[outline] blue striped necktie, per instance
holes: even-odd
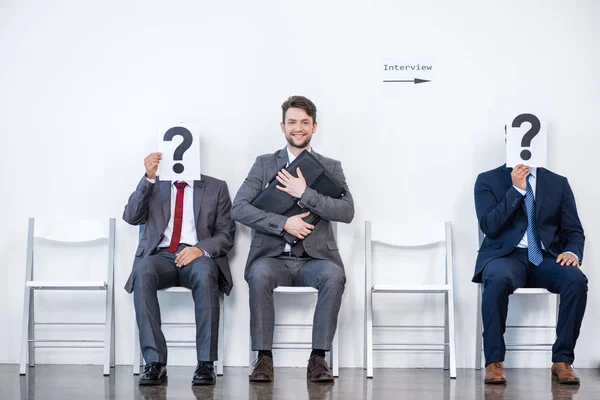
[[[526,190],[525,203],[528,223],[527,228],[528,256],[529,261],[536,266],[539,266],[543,260],[542,250],[541,248],[536,216],[535,200],[533,190],[529,180],[533,175],[529,174],[526,179]]]

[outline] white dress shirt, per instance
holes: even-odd
[[[296,158],[296,156],[290,151],[288,147],[286,147],[287,152],[288,156],[288,162],[286,165],[286,169],[289,165],[289,164],[293,162]],[[284,252],[290,252],[291,250],[291,246],[287,242],[284,248]],[[312,152],[312,150],[310,146],[307,150],[310,152]]]
[[[530,173],[531,177],[529,178],[529,182],[532,188],[534,196],[534,201],[536,197],[536,185],[537,181],[536,177],[537,173],[537,167],[530,167]],[[528,248],[528,242],[527,233],[526,231],[523,237],[517,246],[519,248]],[[514,188],[520,193],[525,196],[526,194],[526,190],[523,190],[513,185]],[[574,255],[579,262],[579,257],[575,254],[571,252],[566,252]],[[541,247],[544,251],[546,249],[540,240]]]
[[[194,181],[184,181],[188,184],[184,189],[183,204],[182,227],[180,239],[180,244],[185,244],[193,246],[198,242],[198,240],[195,223],[193,206],[194,186]],[[171,238],[173,234],[175,210],[176,203],[177,189],[175,185],[176,182],[171,182],[171,189],[170,216],[166,229],[163,233],[163,238],[157,247],[169,247],[171,242]],[[150,179],[146,178],[150,183],[154,184],[157,179]],[[210,256],[204,251],[205,256]]]

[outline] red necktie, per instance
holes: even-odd
[[[185,187],[187,186],[187,182],[177,182],[174,184],[177,188],[176,200],[175,207],[174,220],[173,231],[169,248],[168,249],[169,252],[175,252],[179,245],[181,236],[183,213],[183,200]]]

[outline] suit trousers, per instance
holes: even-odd
[[[218,357],[218,329],[220,317],[218,283],[218,266],[211,258],[204,256],[196,259],[188,265],[180,268],[175,265],[175,255],[188,246],[181,244],[175,253],[168,252],[166,248],[159,249],[144,259],[136,270],[134,280],[134,304],[139,332],[139,336],[142,353],[146,363],[155,362],[167,364],[167,347],[165,338],[161,328],[161,315],[156,291],[175,286],[182,286],[191,290],[194,302],[196,329],[196,349],[198,361],[215,361]]]
[[[318,298],[313,320],[312,343],[312,349],[330,350],[337,325],[337,321],[346,280],[345,275],[341,267],[331,261],[311,258],[299,258],[288,256],[281,256],[274,258],[263,258],[256,261],[251,265],[246,279],[249,285],[251,337],[253,350],[272,350],[275,317],[273,291],[277,286],[309,286],[318,290]]]
[[[525,287],[536,288],[544,288],[551,292],[560,295],[560,304],[556,332],[557,338],[552,349],[552,361],[573,363],[574,357],[574,348],[580,332],[580,328],[585,311],[587,298],[588,281],[585,275],[579,268],[572,266],[562,266],[556,262],[556,258],[543,250],[543,262],[538,266],[533,265],[528,259],[527,248],[518,248],[506,256],[492,260],[485,267],[482,274],[482,280],[484,287],[482,299],[482,310],[484,349],[486,364],[504,361],[506,349],[503,336],[506,329],[506,321],[508,309],[509,297],[517,288]]]

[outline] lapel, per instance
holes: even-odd
[[[276,176],[277,172],[286,167],[287,164],[289,160],[288,157],[287,150],[287,146],[286,146],[279,152],[277,160],[277,171],[274,172]]]
[[[159,187],[160,195],[161,202],[164,219],[164,226],[166,227],[168,224],[170,218],[171,188],[172,183],[169,181],[159,181],[158,183]]]
[[[204,194],[205,193],[204,182],[201,175],[200,180],[195,180],[194,182],[193,201],[194,221],[196,221],[196,227],[199,227],[198,222],[200,214],[200,210]]]
[[[548,185],[547,181],[547,177],[545,169],[541,168],[537,168],[536,185],[535,201],[536,207],[536,218],[538,222],[543,202],[546,196],[546,192]]]

